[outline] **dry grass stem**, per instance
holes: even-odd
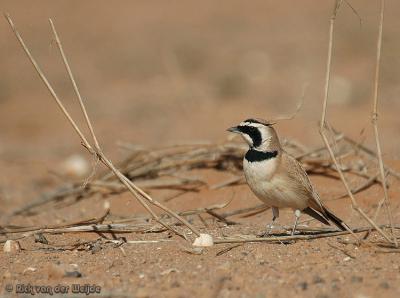
[[[216,253],[216,256],[220,256],[223,255],[228,252],[235,248],[242,246],[244,244],[236,244],[234,245],[228,246],[228,247]]]
[[[355,210],[381,234],[384,238],[390,242],[392,241],[388,235],[381,229],[379,227],[359,206],[352,192],[337,160],[327,137],[326,132],[326,118],[329,94],[330,80],[332,57],[333,39],[334,33],[335,21],[337,14],[339,8],[342,3],[342,0],[335,0],[333,12],[330,20],[328,54],[327,58],[326,71],[324,92],[323,105],[320,126],[320,134],[336,167],[337,171],[346,190],[351,200],[352,206]],[[359,239],[353,233],[351,234],[357,239]]]
[[[328,242],[328,245],[333,248],[340,251],[347,256],[353,259],[357,258],[354,256],[356,255],[354,255],[346,249],[336,245]]]
[[[56,93],[47,79],[39,66],[36,61],[31,54],[28,48],[25,44],[22,38],[16,28],[12,20],[8,14],[4,14],[6,19],[10,25],[15,35],[36,71],[56,102],[58,106],[67,118],[69,122],[84,144],[90,151],[91,149],[89,143],[83,134],[67,111]]]
[[[377,175],[372,176],[369,178],[362,184],[355,188],[351,190],[351,192],[353,195],[358,193],[369,188],[371,186],[378,182],[377,177],[378,179],[379,174],[375,174]],[[333,200],[337,200],[341,199],[346,198],[349,196],[348,193],[346,193],[336,198],[329,199],[329,201]]]
[[[55,27],[53,23],[52,19],[49,19],[49,22],[58,47],[65,67],[68,74],[71,82],[73,86],[75,92],[79,100],[78,100],[82,111],[84,115],[86,123],[88,127],[95,145],[96,149],[100,150],[100,147],[98,142],[92,125],[89,117],[87,113],[85,105],[83,104],[83,100],[80,93],[70,67],[63,49],[62,45]]]
[[[302,89],[302,94],[298,103],[297,104],[296,109],[292,114],[288,115],[283,115],[270,120],[272,121],[270,122],[278,122],[284,120],[290,120],[294,119],[301,109],[303,105],[306,92],[308,88],[309,84],[304,84]]]
[[[361,151],[363,152],[369,157],[373,160],[378,162],[378,157],[376,152],[375,152],[371,149],[365,146],[346,136],[344,136],[344,140],[355,147],[356,149]],[[385,171],[387,172],[394,177],[398,179],[400,179],[400,173],[395,171],[395,170],[387,166],[384,166]]]
[[[259,238],[254,237],[240,238],[233,238],[229,237],[220,239],[214,239],[214,244],[231,243],[258,242],[281,243],[298,240],[312,240],[322,238],[335,237],[344,235],[361,233],[372,229],[368,226],[369,227],[362,227],[353,229],[350,231],[334,231],[321,229],[321,231],[316,231],[309,234],[304,235],[282,236],[276,236],[272,235],[271,237]],[[389,227],[386,225],[382,225],[378,228],[380,229]],[[400,228],[399,226],[395,226],[397,230]],[[359,241],[356,242],[359,244]]]
[[[378,216],[380,210],[380,206],[384,204],[389,221],[392,228],[392,235],[395,246],[397,247],[398,245],[396,237],[394,233],[394,226],[391,208],[390,204],[390,200],[387,189],[386,178],[383,159],[382,156],[382,151],[380,141],[378,125],[378,95],[380,72],[380,66],[381,54],[382,42],[383,28],[385,5],[385,0],[381,0],[380,20],[379,24],[379,28],[377,42],[376,66],[375,69],[374,92],[373,99],[372,124],[373,125],[378,159],[379,167],[382,183],[384,193],[384,197],[382,201],[379,205],[374,215],[374,220],[376,220]]]

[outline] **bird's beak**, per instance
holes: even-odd
[[[227,131],[235,133],[240,133],[240,132],[238,128],[239,127],[230,127],[232,128],[228,128]]]

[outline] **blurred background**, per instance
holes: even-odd
[[[14,1],[0,0],[1,11],[10,13],[20,32],[60,96],[76,117],[80,117],[78,106],[50,30],[48,18],[53,18],[79,86],[85,99],[97,133],[108,153],[118,157],[117,142],[121,141],[150,146],[197,140],[222,140],[227,137],[226,128],[246,118],[252,117],[273,118],[293,113],[302,96],[304,86],[307,85],[303,106],[295,119],[278,123],[278,129],[283,137],[296,139],[310,147],[322,145],[317,128],[321,113],[329,24],[333,1],[200,1],[100,1]],[[80,149],[79,141],[61,114],[20,47],[7,22],[3,19],[0,23],[0,62],[2,73],[0,80],[0,157],[7,162],[25,161],[46,162],[70,155]],[[328,120],[334,127],[373,146],[370,121],[379,11],[379,1],[349,0],[359,16],[346,4],[340,9],[336,27]],[[386,5],[380,88],[380,123],[385,159],[399,159],[399,112],[400,37],[399,1],[389,0]]]
[[[306,86],[302,107],[294,119],[276,123],[279,135],[312,149],[324,145],[317,131],[321,115],[328,43],[329,22],[334,0],[175,1],[33,0],[0,0],[0,11],[9,13],[29,48],[72,115],[85,128],[78,104],[52,35],[47,18],[53,19],[105,154],[116,164],[133,152],[120,147],[121,142],[136,146],[156,147],[179,143],[204,141],[221,142],[229,138],[226,129],[245,119],[256,117],[271,119],[290,115],[295,112]],[[48,264],[80,264],[84,277],[75,283],[99,284],[106,289],[117,289],[125,293],[137,293],[137,297],[162,296],[181,291],[216,297],[222,288],[231,288],[231,297],[241,286],[251,298],[263,292],[272,297],[331,297],[335,296],[370,297],[395,292],[398,298],[399,272],[395,254],[379,254],[374,245],[354,252],[357,260],[344,255],[341,248],[329,247],[327,242],[304,242],[288,245],[240,247],[220,257],[216,248],[204,256],[194,257],[182,252],[174,242],[169,248],[156,244],[157,249],[126,248],[129,258],[122,257],[120,250],[110,247],[99,255],[77,250],[50,254],[28,237],[21,247],[28,248],[22,255],[0,258],[0,282],[23,280],[32,284],[48,284]],[[22,50],[6,20],[0,19],[0,225],[42,226],[98,217],[104,212],[104,201],[110,199],[112,218],[125,218],[144,213],[143,208],[127,193],[115,197],[97,193],[83,201],[80,196],[58,203],[55,190],[65,190],[72,181],[79,184],[92,178],[93,162],[57,106]],[[346,0],[338,13],[335,30],[328,121],[334,128],[375,150],[371,117],[380,0]],[[400,100],[400,33],[400,0],[386,0],[379,97],[379,125],[385,162],[400,172]],[[205,187],[172,200],[172,190],[150,190],[152,195],[173,210],[186,210],[234,201],[227,208],[235,209],[260,204],[245,185],[217,190]],[[216,221],[210,226],[217,235],[253,235],[261,231],[269,220],[270,212],[239,220],[245,224],[220,229]],[[344,193],[342,183],[314,174],[312,180],[324,200],[333,200]],[[354,228],[362,222],[347,199],[332,202],[335,212]],[[363,210],[371,216],[383,194],[377,185],[359,195]],[[201,171],[188,175],[214,185],[232,178],[231,173]],[[51,243],[63,244],[94,240],[97,234],[51,236]],[[53,199],[50,204],[38,206],[39,214],[7,217],[16,210],[47,198]],[[279,223],[291,223],[293,214],[283,211]],[[353,187],[360,185],[360,177],[349,174],[348,183]],[[389,196],[396,200],[400,194],[398,184],[389,189]],[[399,222],[399,203],[395,201],[393,212],[395,222]],[[158,290],[157,295],[147,295],[143,288]],[[70,178],[68,171],[71,167],[78,174]],[[138,234],[123,234],[136,240]]]

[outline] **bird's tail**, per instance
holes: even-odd
[[[335,215],[328,209],[326,207],[322,206],[322,208],[323,212],[318,212],[314,209],[310,207],[307,208],[303,210],[303,212],[323,223],[330,226],[330,222],[334,223],[339,229],[343,231],[351,229],[344,223],[344,221],[339,218]]]
[[[343,231],[347,230],[351,230],[350,228],[345,222],[335,215],[329,210],[325,207],[324,206],[322,207],[327,218],[333,223],[340,229]]]

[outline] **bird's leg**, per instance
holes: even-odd
[[[272,207],[272,213],[273,215],[271,223],[268,226],[267,224],[267,229],[265,233],[264,232],[263,237],[268,237],[271,233],[274,227],[274,225],[273,225],[275,221],[279,216],[279,209],[275,207]]]
[[[301,215],[301,211],[297,209],[297,211],[296,209],[294,213],[295,217],[295,220],[291,235],[292,236],[293,236],[296,230],[296,229],[300,215]]]

